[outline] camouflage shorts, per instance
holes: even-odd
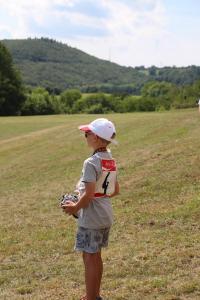
[[[90,253],[96,253],[100,251],[102,247],[107,247],[108,245],[108,240],[110,228],[98,229],[88,229],[83,227],[79,227],[77,233],[76,237],[75,250]]]

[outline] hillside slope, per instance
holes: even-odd
[[[15,63],[21,71],[25,84],[33,86],[41,85],[45,87],[49,87],[61,89],[65,89],[69,87],[81,87],[102,84],[106,85],[107,84],[125,84],[134,82],[141,83],[146,81],[146,75],[132,68],[123,67],[111,62],[99,59],[93,56],[87,54],[81,51],[50,39],[43,38],[41,39],[13,40],[3,40],[3,42],[9,49],[13,57]]]
[[[180,67],[164,67],[160,68],[153,66],[149,68],[142,66],[133,68],[121,66],[109,61],[99,59],[75,48],[69,46],[51,39],[46,38],[36,39],[6,40],[2,41],[10,51],[13,57],[14,62],[21,72],[24,83],[30,86],[42,86],[54,90],[62,90],[73,87],[81,88],[83,92],[95,92],[99,90],[106,92],[122,92],[139,94],[142,86],[148,81],[154,80],[170,82],[179,85],[184,85],[191,84],[195,81],[200,79],[200,67],[196,66]]]
[[[197,300],[200,296],[199,274],[200,268],[200,242],[199,238],[200,222],[200,158],[199,113],[192,109],[157,113],[113,114],[107,116],[116,124],[119,146],[111,145],[113,154],[118,163],[121,194],[112,200],[115,219],[110,235],[109,248],[103,251],[104,271],[102,294],[104,300],[173,300]],[[1,238],[0,249],[1,270],[0,275],[0,299],[25,300],[56,300],[78,300],[84,292],[82,257],[73,251],[76,226],[74,218],[68,217],[60,211],[58,198],[65,192],[72,192],[81,173],[82,163],[92,150],[87,147],[85,139],[77,129],[78,125],[91,121],[98,116],[90,115],[59,115],[51,116],[18,117],[0,118],[0,202],[1,206],[0,233]]]

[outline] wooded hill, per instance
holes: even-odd
[[[191,84],[200,78],[200,67],[195,66],[191,66],[179,68],[175,67],[168,67],[158,68],[154,66],[147,68],[141,66],[133,68],[129,67],[124,67],[108,61],[99,59],[67,45],[47,38],[39,39],[9,40],[2,41],[9,50],[17,67],[21,72],[24,83],[30,87],[41,86],[46,88],[51,91],[59,92],[69,88],[79,88],[84,92],[96,92],[101,91],[110,93],[115,92],[123,92],[131,94],[140,94],[141,87],[148,81],[154,80],[171,82],[177,85],[184,85]]]

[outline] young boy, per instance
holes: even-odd
[[[101,300],[100,291],[101,280],[103,271],[103,264],[101,256],[101,248],[108,246],[108,239],[110,228],[113,222],[112,206],[111,205],[110,198],[118,194],[119,192],[119,186],[117,180],[116,167],[116,163],[107,147],[111,142],[116,143],[114,139],[116,134],[115,128],[112,122],[104,118],[97,119],[87,125],[79,126],[79,129],[85,133],[85,137],[87,141],[88,146],[93,149],[93,155],[84,161],[81,178],[77,184],[77,188],[79,192],[79,201],[75,203],[69,201],[62,208],[70,215],[78,215],[78,229],[76,239],[75,249],[82,252],[85,269],[85,273],[86,295],[81,298],[81,300]]]

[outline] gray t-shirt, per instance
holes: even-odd
[[[88,207],[81,209],[79,212],[78,224],[79,226],[91,229],[99,229],[109,227],[113,224],[113,214],[111,202],[109,197],[101,197],[99,198],[95,198],[89,203]],[[84,161],[82,172],[82,175],[77,185],[77,188],[81,196],[85,190],[85,182],[97,182],[102,173],[101,159],[112,159],[112,156],[110,152],[99,152]]]

